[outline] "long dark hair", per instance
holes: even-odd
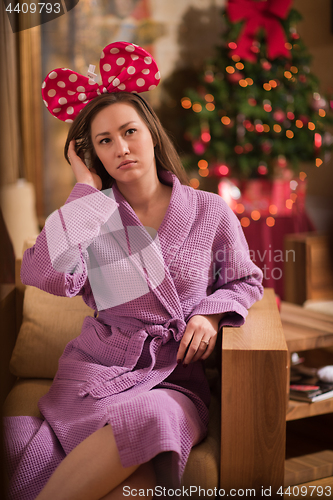
[[[94,168],[97,174],[101,177],[102,183],[102,189],[106,189],[112,186],[114,180],[105,169],[102,163],[95,153],[91,137],[91,123],[96,114],[104,108],[115,103],[127,103],[134,107],[150,131],[155,147],[155,156],[157,169],[157,173],[161,170],[165,170],[173,172],[178,178],[182,184],[188,184],[188,179],[179,157],[172,143],[164,129],[159,119],[147,101],[137,94],[124,92],[110,93],[103,94],[95,98],[81,111],[72,124],[68,134],[64,150],[65,157],[69,164],[68,152],[69,142],[75,138],[76,144],[76,152],[85,162],[89,168]]]

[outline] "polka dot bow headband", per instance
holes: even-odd
[[[105,47],[102,52],[100,62],[100,72],[102,80],[101,86],[95,81],[94,66],[89,66],[88,76],[84,76],[66,68],[55,69],[48,74],[42,85],[42,96],[45,104],[52,115],[65,122],[72,123],[74,119],[86,104],[99,95],[103,94],[123,91],[139,93],[154,89],[160,81],[160,74],[156,62],[149,53],[139,46],[126,42],[115,42]]]

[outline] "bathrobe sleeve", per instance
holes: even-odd
[[[119,205],[104,193],[86,184],[76,183],[65,205],[51,214],[47,219],[44,227],[37,239],[35,245],[24,253],[21,269],[21,279],[24,284],[35,286],[52,294],[69,297],[84,293],[84,287],[86,283],[88,274],[85,258],[86,249],[99,234],[101,226],[106,222]]]
[[[243,324],[248,313],[249,307],[255,302],[261,299],[263,294],[262,280],[263,276],[262,271],[250,260],[249,248],[239,221],[236,216],[222,199],[219,207],[221,218],[218,224],[212,247],[211,262],[212,284],[207,296],[194,308],[190,316],[226,313],[222,319],[219,326],[239,326]]]

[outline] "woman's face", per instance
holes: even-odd
[[[117,183],[127,183],[136,181],[145,176],[156,175],[156,168],[153,139],[147,126],[142,119],[133,106],[127,103],[115,103],[101,110],[93,119],[91,123],[91,136],[93,145],[96,153],[108,173],[115,179]]]

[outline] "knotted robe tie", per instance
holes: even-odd
[[[136,386],[140,392],[140,385],[144,385],[145,390],[150,389],[165,380],[173,371],[177,365],[176,355],[178,350],[179,342],[185,332],[186,324],[184,320],[178,318],[176,319],[171,319],[163,325],[146,325],[134,333],[135,337],[135,352],[131,352],[130,361],[126,366],[116,366],[104,367],[98,374],[91,377],[81,387],[79,391],[79,396],[83,397],[89,395],[97,399],[114,395]],[[144,344],[148,336],[152,337],[149,344],[149,352],[151,360],[149,366],[138,369],[134,369],[142,352]],[[168,345],[166,352],[168,355],[163,357],[163,363],[159,359],[159,354],[164,345],[170,342],[174,343],[171,349]]]

